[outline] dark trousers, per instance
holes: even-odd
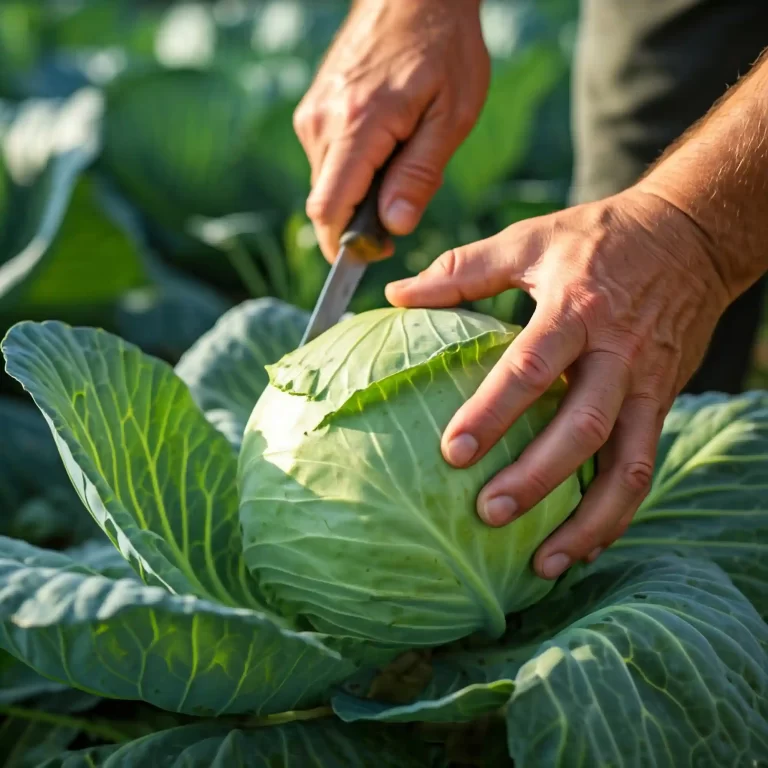
[[[725,90],[747,71],[768,42],[768,0],[581,0],[580,36],[574,66],[574,145],[576,154],[572,202],[585,202],[614,194],[631,185],[671,142],[709,109]],[[719,391],[733,393],[741,391],[751,358],[762,306],[763,280],[736,300],[722,317],[702,366],[687,386],[686,392]]]

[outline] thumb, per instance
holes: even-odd
[[[386,176],[379,199],[379,214],[383,224],[394,235],[402,236],[411,233],[419,222],[428,204],[443,182],[443,170],[465,136],[464,126],[457,125],[447,110],[435,104],[423,117],[417,129],[394,161]]]
[[[541,239],[537,229],[521,226],[528,222],[520,222],[492,237],[446,251],[418,275],[388,284],[385,289],[386,298],[394,306],[445,307],[491,297],[513,287],[526,287],[522,282],[523,273],[541,254]]]

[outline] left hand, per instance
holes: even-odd
[[[478,513],[487,524],[498,526],[510,523],[540,501],[594,454],[598,454],[598,472],[575,513],[539,547],[532,565],[541,577],[554,579],[578,560],[594,560],[600,552],[623,534],[650,488],[661,427],[674,399],[700,364],[719,317],[732,300],[709,252],[710,243],[692,219],[663,197],[637,186],[611,198],[514,224],[495,236],[445,253],[420,275],[387,286],[387,297],[394,306],[440,307],[488,297],[514,287],[524,288],[538,304],[533,317],[470,399],[456,413],[441,437],[444,459],[457,468],[471,465],[491,449],[513,422],[564,372],[569,389],[555,418],[514,463],[492,478],[477,497]]]

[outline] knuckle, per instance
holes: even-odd
[[[350,126],[358,124],[367,117],[370,107],[370,103],[368,99],[362,98],[353,92],[347,91],[337,97],[337,101],[335,106],[335,110],[344,125]]]
[[[586,542],[592,548],[603,539],[607,528],[609,529],[609,525],[596,516],[593,518],[589,518],[584,521],[581,526],[581,534]]]
[[[312,221],[322,225],[330,224],[332,219],[332,207],[329,199],[325,196],[311,196],[306,200],[305,210],[306,214]]]
[[[611,306],[608,296],[604,293],[586,286],[580,298],[581,310],[589,319],[596,319],[601,318],[610,313]]]
[[[293,113],[293,125],[295,132],[301,136],[315,136],[320,132],[323,121],[323,112],[313,104],[308,102],[301,102]]]
[[[649,388],[648,390],[639,390],[632,393],[627,397],[627,403],[643,410],[650,414],[657,415],[662,413],[666,405],[662,402],[663,398]]]
[[[634,331],[626,331],[623,336],[622,345],[623,357],[627,360],[633,363],[641,357],[647,343],[647,337]]]
[[[525,492],[528,497],[524,506],[529,507],[533,506],[544,498],[551,490],[551,485],[547,480],[544,474],[537,468],[528,468],[525,474]]]
[[[492,404],[482,408],[479,414],[479,421],[483,424],[483,429],[496,435],[502,435],[508,429],[509,425],[502,412],[498,406]]]
[[[441,170],[429,164],[420,162],[414,159],[409,159],[408,162],[404,163],[398,171],[398,173],[408,189],[417,191],[430,193],[438,189],[442,183],[442,174]]]
[[[572,415],[572,422],[579,442],[596,447],[602,446],[609,438],[612,425],[608,416],[600,407],[595,405],[585,404],[576,409]]]
[[[532,348],[525,348],[517,351],[507,363],[510,372],[514,378],[524,389],[534,392],[542,392],[550,385],[554,378],[550,364],[546,360],[538,351]]]
[[[626,518],[621,520],[614,531],[612,535],[612,539],[611,543],[617,540],[622,537],[629,527],[632,519],[630,516]]]
[[[634,495],[638,495],[645,496],[650,490],[653,478],[653,466],[651,462],[645,459],[629,461],[621,465],[620,470],[620,481],[624,487]]]
[[[564,314],[583,324],[588,328],[598,328],[604,325],[603,319],[610,315],[610,303],[608,297],[602,292],[598,290],[587,280],[577,279],[572,287],[570,295],[565,303]]]
[[[579,526],[575,526],[571,533],[572,550],[585,555],[589,553],[603,541],[605,532],[602,526],[597,522],[586,519],[579,524]]]
[[[454,123],[457,130],[462,134],[468,134],[472,129],[476,121],[476,114],[474,110],[466,106],[462,106],[457,109],[454,119]]]
[[[453,248],[443,253],[434,261],[432,266],[435,271],[450,279],[454,278],[462,271],[463,258],[458,248]]]

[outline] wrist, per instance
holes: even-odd
[[[684,199],[673,186],[665,184],[659,179],[644,178],[633,186],[628,192],[655,201],[658,234],[663,238],[668,255],[677,261],[682,270],[701,281],[712,301],[722,312],[741,292],[734,285],[734,280],[727,266],[728,259],[723,259],[715,240],[708,230],[692,212]]]
[[[684,156],[678,160],[674,155],[654,169],[635,185],[638,191],[656,196],[675,208],[688,223],[688,239],[718,275],[730,303],[768,271],[768,248],[749,233],[755,224],[739,216],[738,198],[733,198],[725,191],[706,183],[707,176],[694,173],[695,162],[688,163]]]
[[[479,11],[483,3],[483,0],[353,0],[351,7],[353,9],[366,6],[380,6],[384,5],[390,8],[401,8],[412,12],[424,7],[431,5],[438,7],[442,10],[447,10],[451,12],[465,12],[468,10]]]
[[[768,185],[768,107],[764,95],[768,86],[768,48],[748,74],[729,90],[717,104],[662,155],[636,186],[666,200],[689,218],[702,235],[710,261],[718,272],[732,300],[745,291],[768,271],[768,220],[764,208]]]
[[[374,14],[383,23],[385,19],[408,24],[416,21],[422,26],[426,20],[439,20],[444,23],[454,24],[464,24],[469,20],[473,23],[480,23],[482,0],[353,0],[347,19]]]

